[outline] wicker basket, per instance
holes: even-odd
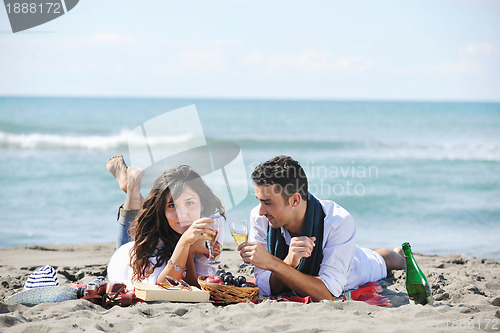
[[[215,283],[209,283],[205,282],[206,276],[199,276],[198,279],[199,284],[203,290],[206,290],[210,292],[210,300],[217,302],[244,302],[252,299],[256,294],[260,288],[253,283],[247,282],[248,287],[240,287],[228,285],[223,285]]]

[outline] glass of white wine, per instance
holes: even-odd
[[[229,226],[231,234],[236,243],[239,245],[243,243],[248,241],[249,228],[246,220],[241,220],[239,221],[235,221],[230,223]],[[252,265],[244,263],[243,266],[252,266]]]
[[[217,237],[218,233],[218,225],[217,220],[218,219],[214,218],[215,222],[214,224],[215,230],[215,234],[211,234],[207,233],[203,234],[204,236],[211,237],[211,241],[207,240],[206,242],[209,252],[209,257],[206,262],[208,264],[217,264],[221,263],[213,256],[213,246]]]
[[[245,220],[241,220],[239,221],[235,221],[230,223],[229,228],[230,226],[230,231],[233,238],[238,245],[248,241],[248,228],[247,221]]]

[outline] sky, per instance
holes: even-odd
[[[221,1],[197,0],[190,1],[144,0],[81,0],[73,10],[54,20],[23,32],[12,33],[5,7],[0,8],[0,96],[79,96],[268,99],[387,100],[464,101],[500,101],[500,0],[353,0],[345,1],[243,0]]]

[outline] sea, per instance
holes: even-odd
[[[229,142],[239,147],[244,166],[238,185],[246,195],[227,211],[228,221],[249,218],[250,210],[257,205],[250,176],[255,166],[277,155],[290,155],[301,163],[309,179],[309,191],[319,198],[333,200],[349,211],[357,223],[357,244],[367,248],[395,247],[409,241],[415,252],[440,255],[453,254],[500,259],[500,103],[280,100],[113,98],[0,97],[0,248],[8,247],[72,243],[111,242],[116,240],[118,228],[116,221],[117,209],[126,197],[104,165],[110,156],[122,154],[126,162],[130,163],[129,139],[134,130],[154,118],[187,106],[195,105],[208,146],[212,142]],[[232,242],[226,225],[225,239]]]

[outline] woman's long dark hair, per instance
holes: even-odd
[[[213,214],[219,214],[225,218],[225,212],[221,202],[197,173],[188,166],[182,164],[181,166],[167,170],[155,180],[153,187],[143,204],[138,218],[132,223],[131,232],[134,242],[131,252],[131,266],[133,270],[133,280],[142,280],[151,275],[155,268],[160,267],[170,258],[181,235],[171,228],[165,215],[165,210],[168,199],[176,200],[187,185],[199,195],[202,208],[201,217],[207,217]],[[152,264],[150,257],[156,257],[156,264]],[[157,247],[161,240],[164,246]]]

